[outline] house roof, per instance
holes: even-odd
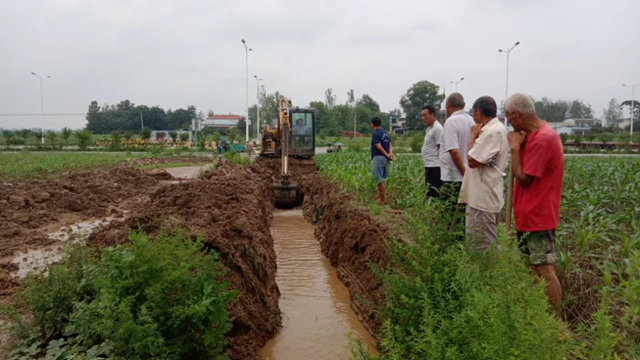
[[[244,118],[245,117],[238,115],[228,114],[226,115],[215,115],[209,116],[208,115],[207,120],[225,120],[236,121],[236,122]]]

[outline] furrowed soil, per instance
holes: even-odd
[[[69,175],[53,180],[0,181],[0,300],[9,301],[20,286],[19,280],[12,276],[20,265],[12,261],[16,253],[47,246],[56,242],[47,235],[80,221],[109,219],[90,234],[87,240],[90,246],[101,247],[127,243],[130,229],[140,229],[154,236],[165,227],[184,229],[193,238],[200,237],[208,248],[218,252],[227,274],[226,279],[237,293],[237,298],[228,308],[233,327],[227,335],[227,352],[232,359],[258,359],[258,353],[266,342],[277,334],[283,324],[278,304],[280,294],[276,282],[276,257],[270,229],[274,207],[271,187],[279,172],[279,160],[258,158],[251,166],[237,166],[221,160],[216,169],[195,180],[175,181],[167,172],[123,167]],[[315,233],[323,253],[336,269],[339,278],[349,289],[352,308],[365,327],[375,336],[381,327],[381,318],[375,310],[384,300],[382,285],[371,268],[371,264],[383,267],[387,264],[387,240],[390,230],[372,218],[366,210],[357,208],[351,197],[342,193],[337,185],[317,174],[314,160],[291,160],[291,172],[305,194],[303,212],[308,221],[315,225]]]

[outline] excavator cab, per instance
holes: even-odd
[[[291,141],[289,155],[294,158],[312,158],[315,154],[315,113],[314,109],[306,108],[297,108],[290,109],[290,114],[292,127],[291,136]]]

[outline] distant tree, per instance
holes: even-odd
[[[638,100],[634,100],[636,101],[633,101],[634,111],[634,119],[636,120],[640,119],[640,103]],[[626,100],[622,102],[621,106],[624,106],[629,108],[630,110],[631,108],[632,101],[630,100]],[[635,128],[635,123],[634,126]]]
[[[327,107],[327,108],[331,109],[335,106],[337,99],[338,98],[334,95],[333,94],[333,90],[332,88],[328,88],[325,92],[325,104]]]
[[[561,122],[565,120],[569,111],[570,107],[569,103],[563,100],[559,100],[555,101],[550,99],[546,97],[544,97],[539,100],[534,100],[535,109],[537,114],[539,118],[546,120],[550,122]]]
[[[52,146],[55,147],[57,138],[58,138],[58,133],[54,131],[50,130],[52,131],[48,131],[45,136],[46,137],[46,141]]]
[[[172,142],[174,142],[175,143],[178,137],[178,133],[175,131],[170,131],[169,134],[172,140]]]
[[[91,143],[93,139],[93,135],[91,131],[87,130],[83,130],[79,131],[76,131],[75,134],[80,150],[86,150]]]
[[[65,143],[65,146],[68,146],[68,142],[70,137],[72,136],[73,132],[72,130],[66,127],[64,127],[61,131],[61,136]]]
[[[214,142],[219,143],[220,139],[221,139],[221,135],[220,132],[216,131],[215,131],[212,136],[213,137],[213,141],[216,141]]]
[[[408,89],[406,93],[400,100],[400,106],[406,115],[407,123],[407,127],[410,129],[420,129],[424,128],[424,125],[420,119],[420,114],[421,110],[425,105],[430,104],[439,109],[444,98],[444,95],[440,93],[438,86],[425,80],[415,83],[412,87]]]
[[[361,98],[357,100],[356,104],[359,106],[363,106],[367,108],[373,112],[380,112],[380,107],[378,103],[370,96],[366,94],[363,94]]]
[[[20,137],[22,137],[26,145],[26,143],[27,139],[33,135],[32,131],[28,129],[23,129],[17,132]]]
[[[208,110],[207,115],[209,117],[213,116],[215,115],[213,110]]]
[[[396,116],[397,118],[401,118],[402,116],[402,114],[401,110],[396,108],[388,111],[389,115]]]
[[[181,141],[184,142],[188,141],[189,138],[189,134],[187,133],[180,133],[180,135],[179,136]]]
[[[33,135],[36,137],[38,144],[42,144],[43,140],[45,136],[43,130],[39,130],[41,131],[37,131],[33,132]]]
[[[232,142],[240,137],[241,133],[237,128],[232,128],[230,131],[229,136],[229,140]]]
[[[9,130],[3,130],[2,134],[6,141],[7,146],[8,145],[11,145],[14,137],[15,137],[15,133],[13,131]]]
[[[347,94],[347,104],[351,106],[354,106],[356,100],[355,99],[355,94],[353,89],[351,89]]]
[[[569,110],[567,114],[567,118],[593,118],[594,114],[590,104],[585,103],[580,100],[576,99],[571,102]]]
[[[620,105],[614,97],[609,102],[608,107],[604,110],[603,117],[606,122],[607,126],[613,125],[617,125],[623,120],[622,110]]]
[[[150,127],[145,126],[141,131],[140,134],[141,138],[145,140],[149,140],[151,136],[152,130]]]

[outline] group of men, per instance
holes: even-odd
[[[472,251],[484,252],[493,246],[497,247],[497,230],[500,214],[504,205],[504,175],[510,158],[512,175],[515,180],[513,206],[518,241],[522,252],[526,255],[534,273],[546,281],[547,295],[558,316],[561,316],[562,290],[554,268],[556,260],[555,231],[558,225],[564,166],[563,148],[559,135],[543,120],[537,117],[532,98],[523,94],[514,94],[505,102],[505,117],[514,129],[508,134],[505,126],[497,117],[497,106],[495,100],[488,96],[479,97],[471,107],[470,113],[466,112],[464,98],[459,92],[448,95],[445,105],[447,118],[443,126],[436,120],[437,110],[431,105],[424,106],[421,113],[422,121],[427,125],[422,150],[422,157],[425,170],[426,198],[438,198],[447,204],[451,215],[464,209],[467,244]],[[378,184],[379,192],[376,202],[384,202],[389,163],[393,158],[393,148],[390,137],[380,126],[380,118],[372,118],[371,125],[374,130],[372,141],[372,162],[373,174]]]

